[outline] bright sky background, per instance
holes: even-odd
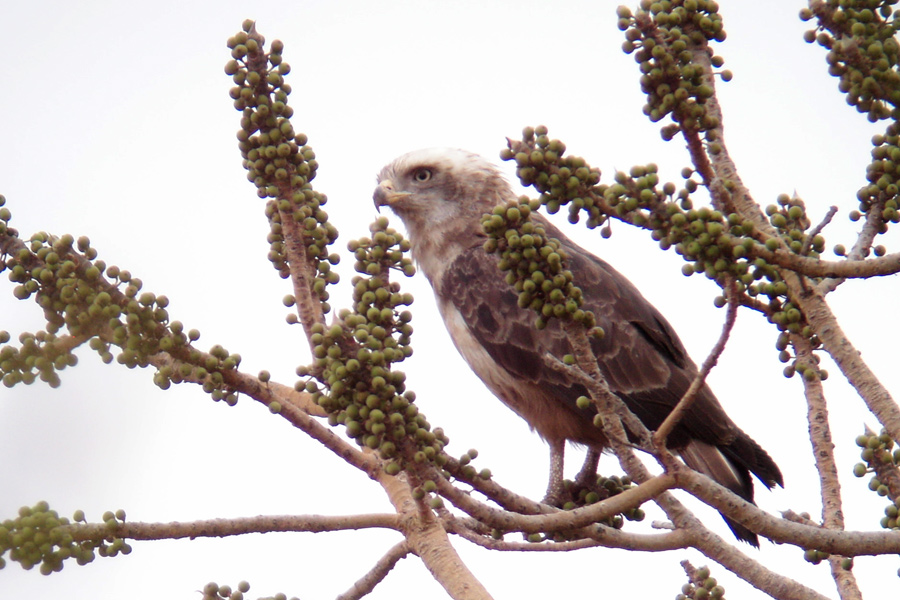
[[[230,105],[226,39],[251,17],[268,40],[284,40],[296,130],[306,132],[322,166],[314,185],[329,196],[328,210],[341,233],[336,250],[346,255],[346,241],[367,234],[376,172],[400,153],[426,146],[461,147],[493,158],[524,126],[541,124],[609,177],[618,169],[656,161],[663,180],[677,181],[688,159],[680,142],[665,143],[643,115],[636,64],[621,52],[613,1],[462,1],[128,2],[51,2],[36,0],[0,6],[6,50],[0,98],[0,189],[24,238],[36,231],[89,236],[103,259],[142,278],[146,290],[170,296],[170,316],[202,331],[201,349],[220,344],[244,357],[244,371],[271,370],[274,379],[291,385],[296,365],[309,361],[301,329],[285,325],[282,297],[291,290],[268,263],[264,206],[245,177],[235,139],[239,115]],[[43,498],[65,516],[80,508],[94,521],[106,510],[126,509],[129,520],[155,522],[264,514],[341,514],[392,510],[380,488],[249,399],[232,408],[215,404],[196,387],[181,386],[164,393],[151,384],[152,372],[105,365],[86,349],[55,391],[41,385],[0,390],[0,520]],[[736,76],[720,89],[728,147],[753,195],[763,205],[796,190],[817,222],[834,203],[841,211],[825,232],[830,246],[854,240],[847,215],[863,182],[874,127],[847,105],[826,72],[823,49],[802,42],[801,2],[722,3],[728,40],[717,49]],[[196,598],[204,583],[251,581],[250,598],[281,591],[304,599],[334,597],[363,575],[400,536],[389,532],[254,535],[228,539],[133,544],[134,553],[45,577],[11,563],[0,574],[0,598],[104,599]],[[414,295],[415,356],[402,366],[425,414],[448,432],[454,456],[477,447],[479,467],[490,467],[499,482],[538,499],[546,488],[547,446],[483,388],[458,357],[437,316],[430,290],[421,275],[405,284]],[[787,489],[756,494],[764,509],[820,512],[800,383],[782,378],[773,329],[758,315],[742,311],[732,341],[710,379],[729,414],[770,452],[784,472]],[[564,554],[491,554],[458,539],[457,550],[496,598],[592,597],[617,593],[649,598],[674,598],[684,580],[679,560],[710,565],[731,599],[763,596],[693,551],[642,555],[600,549]],[[724,313],[711,308],[717,288],[701,277],[683,278],[675,253],[662,254],[643,234],[618,226],[611,241],[574,228],[571,234],[629,276],[672,322],[696,361],[703,360],[718,335]],[[885,385],[898,389],[897,359],[884,334],[899,289],[894,278],[845,285],[830,298],[843,326]],[[877,529],[884,503],[850,474],[858,455],[852,439],[874,420],[832,366],[826,386],[843,482],[853,503],[844,509],[850,529]],[[826,565],[808,565],[799,550],[763,542],[762,549],[740,548],[770,567],[836,598]],[[444,597],[417,558],[405,558],[371,598]],[[872,598],[898,589],[897,558],[857,559],[855,570]],[[0,299],[0,327],[16,335],[42,326],[36,306],[14,300],[8,283]],[[347,306],[352,260],[344,260],[333,306]],[[713,510],[699,515],[729,540],[731,535]],[[578,470],[580,456],[570,450],[569,475]],[[620,472],[613,459],[605,458],[601,471]]]

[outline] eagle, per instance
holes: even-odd
[[[413,259],[431,284],[441,316],[457,350],[490,391],[531,426],[550,446],[550,478],[547,497],[558,501],[562,494],[564,450],[567,441],[588,447],[588,456],[578,480],[595,476],[599,455],[609,443],[594,421],[594,412],[577,407],[577,399],[588,393],[582,383],[546,362],[548,354],[560,359],[573,352],[569,340],[554,319],[543,330],[534,327],[535,313],[519,306],[517,295],[498,266],[499,256],[486,253],[482,217],[496,207],[518,199],[496,166],[479,155],[458,149],[436,148],[413,151],[396,159],[381,170],[373,199],[377,208],[387,206],[402,220],[408,235]],[[671,325],[626,277],[602,260],[575,244],[544,217],[533,212],[531,218],[562,244],[574,282],[583,292],[584,309],[592,311],[605,336],[590,341],[600,370],[610,388],[651,431],[657,429],[685,393],[698,371]],[[688,411],[667,438],[667,444],[691,468],[706,475],[752,504],[755,495],[751,472],[769,489],[784,482],[779,468],[766,451],[728,417],[712,390],[704,383]],[[737,522],[724,518],[737,538],[758,547],[757,535]]]

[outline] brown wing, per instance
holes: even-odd
[[[640,294],[628,280],[606,263],[575,246],[557,230],[549,229],[548,233],[564,242],[576,283],[583,289],[586,308],[592,310],[606,333],[605,337],[592,343],[600,367],[611,389],[621,397],[649,428],[656,429],[690,384],[695,368],[668,322]],[[452,304],[468,326],[471,334],[497,364],[525,386],[536,388],[551,402],[584,420],[591,421],[593,416],[575,406],[576,398],[586,392],[583,387],[547,365],[543,357],[548,353],[560,358],[572,351],[567,338],[554,320],[543,330],[534,329],[534,312],[518,307],[516,293],[503,279],[496,265],[496,257],[486,254],[479,245],[461,254],[446,271],[440,287],[442,300]],[[726,444],[734,440],[736,428],[706,387],[672,438],[673,447],[683,446],[689,438],[697,437],[713,445]],[[530,423],[541,433],[541,423]],[[584,444],[592,441],[575,439]]]
[[[447,311],[455,311],[467,327],[453,336],[457,347],[477,342],[491,360],[471,365],[488,387],[547,439],[563,438],[595,446],[606,443],[598,429],[592,426],[592,413],[578,409],[575,402],[586,390],[546,364],[543,357],[548,352],[559,358],[571,352],[567,338],[554,321],[543,330],[533,328],[534,313],[518,307],[515,291],[500,276],[495,256],[486,254],[479,244],[462,253],[445,271],[438,296],[447,320]],[[562,242],[568,254],[569,266],[585,297],[585,308],[592,310],[607,335],[591,344],[610,387],[651,430],[658,427],[689,386],[697,370],[671,326],[625,277],[600,259],[583,250],[539,216],[549,234]],[[741,473],[728,476],[702,470],[750,499],[753,493],[747,470],[756,473],[768,487],[783,480],[772,459],[728,417],[710,389],[704,386],[689,412],[668,438],[671,447],[685,450],[686,461],[700,463],[703,445],[718,448]],[[686,448],[693,439],[703,443]]]

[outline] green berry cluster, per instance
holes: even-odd
[[[724,274],[732,275],[748,286],[755,280],[749,268],[747,247],[756,243],[750,235],[754,230],[752,223],[732,215],[725,217],[721,212],[707,208],[694,209],[690,196],[699,186],[691,177],[694,171],[687,169],[683,174],[687,180],[683,189],[676,191],[675,184],[668,182],[660,187],[657,165],[634,166],[629,173],[617,171],[613,185],[598,184],[600,172],[587,166],[582,159],[574,159],[579,166],[569,179],[580,203],[576,206],[570,205],[570,215],[583,208],[589,211],[588,225],[604,222],[608,217],[614,217],[650,230],[663,249],[672,247],[690,263],[683,270],[688,275],[699,271],[720,282]],[[510,149],[503,157],[515,157],[522,184],[532,186],[541,193],[540,201],[550,206],[569,204],[572,194],[560,193],[560,187],[552,185],[559,181],[561,155],[565,147],[561,142],[553,141],[560,149],[553,160],[548,160],[546,151],[537,161],[533,158],[546,137],[546,127],[526,128],[521,142],[512,142]],[[610,234],[608,226],[600,230],[604,238]]]
[[[831,558],[831,554],[822,550],[817,550],[813,548],[809,548],[803,551],[803,560],[809,563],[816,565],[823,561]],[[850,557],[845,557],[841,559],[841,567],[849,572],[853,567],[853,559]],[[800,523],[809,524],[815,524],[808,512],[803,512],[798,515]]]
[[[203,587],[201,600],[244,600],[251,587],[247,581],[240,581],[235,589],[228,585],[220,585],[214,582],[210,582]],[[272,596],[261,597],[257,600],[300,600],[295,597],[288,598],[284,593],[277,593]]]
[[[826,560],[831,557],[830,553],[824,551],[813,549],[806,549],[803,555],[805,560],[810,563],[815,565],[820,563],[824,560]]]
[[[762,245],[770,252],[785,246],[792,252],[813,258],[818,258],[825,248],[825,239],[821,234],[809,232],[810,222],[802,199],[781,194],[776,199],[777,204],[767,205],[765,212],[778,237],[767,237]],[[814,347],[818,347],[818,342],[812,332],[798,306],[786,296],[787,286],[777,269],[758,257],[754,262],[758,282],[748,287],[748,294],[752,297],[767,296],[768,318],[780,331],[803,335],[813,340]],[[777,346],[785,345],[784,338],[780,337]],[[803,370],[801,366],[797,364],[797,370]],[[779,351],[784,352],[785,348],[779,347]]]
[[[712,577],[709,568],[704,566],[695,570],[690,577],[690,582],[682,586],[681,593],[676,595],[676,600],[721,600],[725,598],[725,592],[724,587],[718,584],[716,578]]]
[[[291,219],[298,227],[306,248],[307,259],[318,273],[311,285],[328,313],[326,285],[336,283],[339,275],[330,268],[339,261],[339,255],[329,253],[329,245],[337,239],[337,229],[328,222],[328,215],[322,208],[327,202],[326,196],[314,190],[311,184],[318,166],[313,149],[307,145],[308,140],[305,134],[296,134],[290,121],[293,111],[287,101],[292,87],[284,81],[291,68],[282,59],[283,43],[277,40],[272,43],[268,55],[264,50],[264,38],[256,32],[253,21],[244,21],[243,30],[227,40],[233,58],[225,65],[225,73],[231,76],[236,85],[230,92],[235,108],[242,112],[241,127],[237,135],[248,179],[256,184],[259,197],[275,199],[267,203],[266,214],[270,223],[270,260],[284,279],[290,275],[285,248],[284,219]]]
[[[780,194],[776,200],[776,204],[768,205],[765,210],[766,215],[784,243],[792,252],[816,258],[825,250],[825,239],[821,234],[817,234],[810,238],[807,234],[811,222],[807,215],[805,205],[802,199],[796,196],[792,197],[786,194]],[[773,251],[779,247],[777,240],[771,239],[766,241],[767,250]]]
[[[42,380],[55,387],[59,385],[57,371],[76,363],[71,347],[55,335],[65,326],[72,336],[91,338],[91,347],[99,353],[104,362],[112,362],[110,343],[93,336],[100,332],[111,332],[110,341],[121,349],[117,361],[130,367],[147,366],[148,357],[158,352],[168,323],[168,298],[141,291],[142,282],[127,271],[99,260],[87,237],[76,240],[69,234],[57,237],[38,232],[6,262],[10,280],[17,284],[13,295],[23,300],[33,297],[37,304],[43,308],[48,323],[46,331],[20,336],[22,347],[16,350],[6,345],[0,352],[0,370],[7,386],[34,381],[34,371],[38,372]]]
[[[524,185],[529,185],[542,194],[533,204],[523,198],[517,205],[497,209],[483,221],[490,238],[486,245],[487,251],[496,251],[507,237],[521,245],[522,232],[508,222],[511,215],[534,228],[526,216],[541,202],[552,211],[568,204],[571,222],[578,221],[579,210],[589,211],[588,226],[616,218],[649,230],[662,249],[674,249],[687,263],[681,269],[686,276],[702,273],[723,287],[730,281],[734,281],[742,301],[763,311],[779,331],[803,335],[811,340],[815,349],[819,343],[798,307],[787,296],[787,286],[776,267],[760,256],[785,247],[798,254],[815,258],[825,249],[824,236],[809,231],[810,222],[801,199],[783,194],[766,211],[778,237],[760,232],[750,220],[707,207],[694,208],[691,196],[700,187],[691,168],[683,169],[684,186],[679,189],[671,182],[660,185],[657,166],[653,164],[635,166],[628,172],[617,172],[611,185],[599,184],[599,171],[590,167],[579,158],[564,157],[565,144],[548,138],[546,127],[525,128],[521,141],[511,141],[502,158],[516,161],[518,175]],[[524,251],[512,255],[504,266],[515,266],[522,271],[507,276],[519,292],[520,304],[528,307],[533,300],[532,285],[525,281],[535,265],[522,259]],[[827,378],[823,369],[794,361],[784,373],[791,377],[797,370],[807,377]],[[788,336],[780,336],[778,344],[784,363],[793,359],[787,351]],[[543,243],[542,234],[526,238],[528,244]],[[606,238],[611,234],[608,222],[599,232]],[[724,293],[715,299],[716,306],[725,306]],[[726,191],[734,185],[725,181]],[[546,304],[537,304],[547,311]]]
[[[855,221],[872,211],[880,213],[879,234],[886,233],[888,224],[900,222],[898,194],[900,183],[900,128],[897,123],[900,113],[900,44],[896,37],[900,22],[894,7],[896,0],[831,0],[811,3],[810,8],[801,9],[800,17],[805,21],[816,20],[816,27],[804,33],[806,42],[816,42],[828,50],[826,57],[831,75],[839,78],[839,90],[846,95],[847,102],[866,115],[870,122],[891,119],[885,133],[873,136],[872,162],[867,168],[867,184],[856,193],[860,203],[859,210],[851,212],[850,218]],[[835,253],[842,257],[847,251],[843,246],[835,246]],[[876,257],[885,254],[884,246],[875,246]]]
[[[77,363],[77,358],[66,345],[61,343],[55,334],[42,331],[34,333],[24,332],[18,337],[21,347],[17,348],[7,345],[10,339],[9,332],[0,331],[0,376],[5,387],[12,387],[18,383],[31,384],[38,378],[53,387],[58,387],[61,383],[58,372]]]
[[[783,371],[784,377],[791,378],[797,373],[807,381],[822,380],[828,379],[829,372],[820,366],[820,357],[813,352],[808,360],[800,360],[791,353],[789,349],[791,343],[788,331],[783,331],[778,335],[775,346],[779,353],[779,361],[787,364]],[[807,325],[803,325],[799,331],[800,335],[809,339],[813,349],[817,349],[821,344],[817,336],[812,333],[811,328]],[[784,304],[784,314],[786,319],[798,319],[797,324],[802,317],[790,302]],[[792,326],[793,322],[789,322],[788,327]]]
[[[453,475],[459,479],[466,482],[472,482],[477,479],[488,480],[492,479],[492,473],[489,468],[484,468],[479,471],[470,462],[479,456],[477,449],[470,449],[458,459],[458,468],[452,471]]]
[[[895,37],[900,25],[899,14],[893,10],[897,0],[830,0],[814,2],[800,12],[800,18],[807,22],[815,17],[817,21],[816,27],[803,35],[807,42],[816,42],[828,50],[826,57],[831,75],[839,78],[839,90],[846,95],[847,102],[874,123],[880,120],[900,117],[900,75],[897,68],[900,63],[900,44]]]
[[[877,233],[882,234],[886,233],[889,224],[900,222],[900,149],[900,124],[893,122],[887,128],[885,134],[878,134],[872,137],[872,161],[867,167],[866,176],[869,183],[858,190],[859,209],[850,213],[850,220],[857,221],[863,215],[877,210],[881,217]],[[883,246],[876,246],[874,250],[877,257],[886,252]],[[839,246],[834,251],[839,255],[845,255],[845,250]]]
[[[619,494],[628,489],[634,487],[629,477],[625,476],[616,476],[606,477],[598,474],[596,480],[593,485],[581,486],[570,480],[565,480],[564,484],[566,491],[573,500],[564,503],[562,509],[570,510],[602,501]],[[621,529],[625,520],[632,521],[642,521],[646,515],[640,507],[635,507],[623,513],[611,516],[600,523],[606,526]]]
[[[0,569],[7,564],[3,556],[8,553],[10,560],[20,563],[26,570],[40,564],[40,572],[45,575],[61,571],[66,560],[74,558],[80,566],[92,562],[97,554],[104,557],[131,553],[131,547],[122,539],[113,534],[125,519],[125,511],[108,512],[103,515],[107,533],[101,539],[85,539],[77,541],[73,538],[70,519],[58,515],[57,511],[50,509],[47,502],[42,501],[31,507],[21,507],[17,518],[4,520],[0,526]],[[76,522],[84,522],[83,511],[77,511],[72,519]]]
[[[857,463],[853,469],[854,476],[862,478],[871,472],[872,476],[868,483],[869,489],[891,500],[884,511],[885,515],[881,520],[881,526],[886,529],[900,530],[900,472],[898,468],[900,464],[900,448],[895,448],[895,442],[885,430],[878,434],[870,432],[856,437],[856,443],[861,449],[861,458],[863,462]]]
[[[495,207],[492,213],[483,217],[482,225],[489,239],[484,244],[486,252],[500,254],[499,266],[506,274],[506,281],[517,290],[519,306],[537,312],[535,326],[541,330],[554,318],[575,321],[590,329],[596,326],[595,318],[592,312],[582,309],[583,299],[581,290],[574,284],[572,272],[566,268],[566,253],[558,240],[549,236],[541,223],[529,219],[532,208],[530,201],[523,197],[504,206]]]
[[[501,159],[516,161],[517,175],[524,185],[533,187],[541,193],[540,203],[545,206],[550,214],[554,214],[563,206],[568,206],[570,223],[578,223],[582,209],[587,213],[587,227],[593,228],[604,223],[607,218],[600,207],[595,205],[596,194],[594,187],[600,180],[600,172],[588,166],[582,157],[565,156],[566,146],[561,140],[549,139],[546,126],[524,128],[522,145],[515,145],[511,142],[509,147],[501,152]]]
[[[356,257],[355,270],[361,274],[353,278],[353,309],[340,311],[338,321],[329,327],[320,324],[314,325],[311,337],[315,361],[311,368],[300,367],[298,374],[304,377],[314,373],[327,389],[327,393],[322,391],[314,381],[302,381],[297,384],[313,394],[313,399],[329,413],[329,421],[332,425],[343,424],[348,435],[360,445],[376,450],[386,460],[385,471],[396,475],[409,460],[420,462],[443,459],[440,455],[447,440],[440,429],[433,429],[414,403],[415,393],[406,389],[404,373],[391,368],[411,355],[412,314],[402,308],[413,302],[411,294],[401,292],[399,284],[390,280],[391,271],[400,271],[409,276],[415,272],[408,255],[409,242],[388,225],[388,218],[380,217],[370,227],[371,237],[350,242],[349,247]]]
[[[20,383],[30,384],[39,378],[53,387],[60,385],[59,371],[78,362],[73,350],[84,341],[107,363],[115,361],[130,368],[149,366],[151,358],[162,352],[168,354],[175,360],[159,369],[153,380],[163,389],[185,380],[202,382],[204,389],[216,399],[224,399],[232,405],[237,397],[225,385],[222,372],[237,367],[241,358],[216,347],[208,358],[188,345],[200,337],[196,330],[185,331],[181,322],[169,320],[167,297],[142,290],[143,282],[126,270],[98,259],[98,253],[87,237],[74,238],[68,234],[58,237],[38,232],[26,243],[20,243],[1,264],[15,284],[14,295],[21,300],[32,298],[43,308],[47,323],[46,330],[19,335],[20,348],[10,347],[8,332],[0,332],[0,377],[8,388]],[[69,336],[56,335],[64,327],[68,330]],[[112,346],[120,350],[114,357]]]
[[[16,236],[16,230],[9,228],[8,224],[12,217],[11,212],[5,205],[6,203],[6,199],[4,195],[0,194],[0,235],[7,235]]]
[[[263,48],[264,40],[256,31],[252,21],[245,21],[243,30],[227,40],[233,58],[225,65],[225,71],[236,85],[230,92],[235,108],[242,112],[241,129],[238,133],[238,139],[249,181],[255,182],[260,197],[279,198],[286,187],[300,188],[314,178],[317,164],[311,150],[307,148],[305,135],[296,136],[290,122],[293,110],[287,103],[291,88],[283,79],[290,71],[290,66],[282,61],[283,43],[276,40],[272,44],[268,55]]]
[[[234,353],[230,353],[220,345],[214,345],[205,355],[195,348],[188,347],[188,343],[199,340],[199,331],[193,329],[185,333],[181,322],[175,321],[170,326],[171,334],[162,340],[161,346],[173,355],[183,357],[174,360],[169,364],[160,367],[154,377],[154,383],[163,390],[169,389],[170,385],[186,382],[200,383],[203,389],[216,402],[224,400],[227,405],[234,406],[238,399],[237,393],[225,382],[227,372],[237,369],[241,361],[241,355]]]
[[[202,591],[202,600],[244,600],[245,596],[249,591],[251,586],[247,581],[240,581],[235,589],[228,585],[220,585],[214,582],[211,582],[205,585]],[[270,597],[272,600],[288,600],[286,595],[280,593]],[[270,600],[261,597],[259,600]],[[295,597],[289,600],[297,600]]]
[[[648,96],[643,111],[654,123],[671,114],[674,124],[662,128],[663,139],[671,139],[680,131],[703,132],[712,152],[716,153],[718,144],[717,131],[720,125],[718,118],[708,113],[704,105],[714,92],[711,81],[706,75],[706,65],[696,63],[696,51],[707,57],[708,41],[723,41],[726,36],[717,3],[711,0],[642,0],[639,11],[634,15],[628,7],[620,6],[617,12],[619,28],[625,32],[624,52],[634,55],[642,74],[640,81],[641,89]],[[724,61],[720,56],[712,56],[711,61],[713,67],[720,68]],[[727,82],[732,76],[730,71],[722,71],[719,76]]]

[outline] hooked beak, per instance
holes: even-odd
[[[399,192],[394,189],[394,185],[392,181],[388,179],[380,182],[373,195],[374,204],[379,211],[382,206],[387,206],[392,207],[394,204],[411,195],[409,192]]]

